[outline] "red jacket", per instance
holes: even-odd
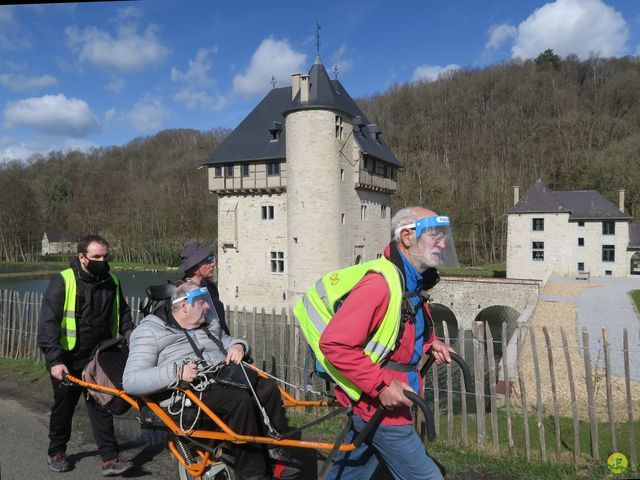
[[[406,373],[389,370],[373,363],[369,357],[362,352],[371,334],[382,322],[389,302],[390,294],[387,284],[382,275],[374,272],[367,274],[351,291],[347,298],[325,329],[320,338],[320,347],[327,360],[360,389],[364,392],[359,401],[355,402],[353,413],[368,421],[380,404],[377,398],[380,391],[394,379],[408,383]],[[413,322],[406,322],[400,345],[388,359],[398,363],[409,363],[414,352],[415,340],[415,326]],[[413,423],[409,407],[399,407],[388,412],[381,423],[388,425],[403,425]],[[339,386],[335,390],[338,401],[345,406],[353,402]],[[427,352],[437,338],[432,328],[431,337],[423,343],[423,352]],[[425,322],[431,321],[428,317]]]

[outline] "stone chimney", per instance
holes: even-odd
[[[625,190],[624,188],[620,188],[619,191],[619,209],[623,214],[625,211]]]
[[[519,201],[519,186],[513,186],[513,201],[514,207]]]
[[[309,75],[300,75],[300,102],[309,102],[310,84],[310,79]]]
[[[300,73],[296,73],[292,75],[292,98],[291,96],[292,101],[293,101],[300,90]]]

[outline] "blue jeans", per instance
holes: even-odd
[[[396,480],[443,480],[441,473],[434,461],[427,453],[423,443],[412,425],[393,426],[389,425],[379,425],[372,436],[351,452],[341,452],[334,462],[328,474],[327,479],[352,480],[360,480],[369,479],[374,473],[379,462],[383,461]],[[345,442],[351,442],[355,435],[364,428],[365,423],[360,416],[353,415],[353,427],[345,437]]]

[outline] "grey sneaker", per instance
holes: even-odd
[[[67,458],[66,453],[60,452],[48,457],[48,463],[49,467],[52,471],[60,473],[70,471],[71,469],[71,465]]]
[[[102,468],[101,475],[107,477],[120,475],[133,467],[133,463],[130,461],[124,459],[121,453],[119,453],[118,456],[110,460],[102,461]]]

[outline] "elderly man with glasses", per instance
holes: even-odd
[[[409,207],[398,211],[391,220],[393,241],[386,247],[383,258],[326,274],[296,305],[294,313],[320,365],[337,382],[336,397],[344,405],[352,405],[353,425],[347,437],[348,442],[360,431],[380,406],[387,410],[382,422],[369,439],[352,452],[341,452],[328,473],[330,479],[366,479],[372,476],[381,460],[396,479],[443,479],[440,470],[428,453],[412,425],[411,402],[402,391],[422,392],[423,388],[417,365],[424,354],[432,355],[438,364],[451,363],[450,348],[436,337],[429,307],[424,292],[434,286],[438,278],[436,267],[457,265],[457,259],[448,218],[422,207]]]

